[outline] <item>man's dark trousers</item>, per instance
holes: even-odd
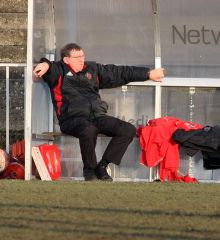
[[[109,143],[103,155],[102,159],[104,159],[108,162],[113,163],[119,165],[124,154],[128,146],[131,142],[135,136],[136,132],[135,127],[131,124],[114,117],[106,116],[91,119],[83,118],[75,118],[69,119],[60,125],[61,131],[69,135],[79,138],[79,141],[84,168],[95,169],[97,165],[97,161],[96,157],[95,148],[97,140],[97,135],[100,133],[112,138]]]

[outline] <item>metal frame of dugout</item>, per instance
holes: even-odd
[[[149,81],[143,83],[137,82],[112,90],[102,90],[101,95],[108,101],[110,108],[109,113],[126,120],[137,126],[144,123],[149,119],[165,116],[172,116],[206,125],[218,125],[220,121],[220,82],[219,78],[220,72],[218,53],[220,38],[219,20],[220,2],[216,0],[209,1],[203,0],[141,0],[137,1],[127,0],[60,0],[36,1],[28,0],[28,32],[26,92],[25,97],[25,138],[26,142],[25,179],[31,180],[31,147],[42,142],[33,138],[32,134],[59,130],[54,116],[48,89],[42,81],[33,81],[32,69],[41,57],[45,56],[52,60],[59,59],[59,49],[68,42],[78,42],[84,49],[88,60],[92,60],[103,63],[108,63],[143,66],[164,67],[166,76],[162,84]],[[138,161],[140,152],[137,139],[129,147],[120,167],[110,166],[113,176],[116,180],[141,181],[150,181],[157,175],[155,171],[140,165]],[[63,172],[62,177],[67,178],[80,179],[82,166],[77,139],[62,136],[55,141],[61,150]],[[189,173],[201,181],[220,181],[220,170],[204,170],[200,153],[191,158],[181,151],[180,173]],[[99,158],[109,139],[100,138],[97,144],[97,154]]]

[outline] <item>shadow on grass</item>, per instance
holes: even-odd
[[[155,215],[162,216],[160,215],[175,216],[195,217],[214,218],[220,218],[220,211],[219,213],[209,214],[198,213],[198,212],[193,213],[189,213],[178,211],[169,211],[155,210],[151,210],[129,209],[106,208],[97,208],[77,207],[66,207],[60,206],[40,205],[34,205],[28,204],[30,205],[22,204],[13,203],[15,204],[10,204],[2,203],[4,204],[0,204],[0,208],[17,208],[22,209],[20,208],[27,209],[41,209],[50,210],[48,209],[54,210],[75,211],[81,212],[84,211],[88,212],[111,213],[122,213],[129,214],[148,215],[152,215],[157,216]]]
[[[196,239],[216,240],[216,238],[209,237],[201,238],[201,235],[213,233],[213,231],[208,231],[204,229],[203,231],[194,230],[178,229],[169,229],[157,227],[136,227],[126,226],[107,224],[100,224],[80,222],[68,221],[63,222],[58,220],[47,220],[27,218],[12,218],[8,217],[7,220],[14,220],[19,221],[24,220],[29,222],[33,221],[34,225],[28,224],[0,224],[0,229],[7,229],[14,230],[16,229],[21,231],[26,230],[33,231],[33,236],[38,231],[50,233],[62,233],[65,239],[65,234],[77,235],[78,234],[82,236],[86,235],[85,238],[86,240],[88,235],[89,236],[101,237],[100,239],[104,239],[103,237],[109,237],[106,239],[115,239],[118,237],[122,237],[125,239],[132,239],[136,238],[140,239],[153,239],[157,238],[161,239],[180,240],[192,240],[190,239],[198,240]],[[67,224],[71,224],[70,228],[66,226],[52,227],[48,227],[45,229],[39,226],[35,226],[36,222],[42,223],[44,227],[49,223]],[[190,237],[190,233],[199,234],[199,238],[194,235]],[[154,233],[146,233],[146,231],[154,231]],[[95,228],[94,230],[90,230],[87,228]],[[145,233],[142,232],[145,231]]]
[[[206,218],[206,222],[210,218],[220,218],[220,214],[218,213],[214,214],[190,213],[175,211],[150,210],[128,209],[106,208],[71,207],[42,205],[22,204],[10,204],[4,203],[0,205],[0,209],[14,210],[26,214],[30,214],[29,211],[34,210],[53,212],[57,211],[59,215],[64,210],[67,214],[79,212],[85,213],[94,213],[94,219],[88,221],[87,219],[79,221],[65,220],[63,213],[59,219],[54,219],[54,216],[46,215],[48,216],[43,215],[42,218],[36,217],[37,218],[23,216],[19,213],[19,217],[5,216],[4,219],[4,224],[0,223],[0,229],[28,230],[33,232],[33,236],[39,230],[53,233],[72,234],[78,234],[85,235],[110,237],[114,238],[118,237],[122,237],[126,239],[138,238],[145,239],[157,238],[162,239],[196,239],[217,239],[212,237],[213,234],[220,235],[220,231],[210,231],[207,229],[199,229],[180,226],[182,227],[173,227],[172,223],[170,228],[161,227],[161,224],[153,227],[149,226],[136,226],[124,225],[119,222],[117,224],[107,223],[97,223],[95,220],[95,215],[102,214],[106,215],[106,219],[108,220],[108,214],[118,215],[119,214],[127,214],[129,218],[136,216],[136,218],[155,216],[159,218],[164,216],[187,217],[191,218],[192,217]],[[45,219],[48,217],[53,217],[53,219]],[[202,234],[205,238],[200,238]],[[210,237],[206,237],[208,233]],[[64,219],[62,220],[63,215]]]

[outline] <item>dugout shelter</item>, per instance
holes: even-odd
[[[25,180],[31,180],[31,147],[43,142],[33,136],[43,132],[60,131],[54,115],[48,88],[42,81],[32,81],[33,77],[32,70],[42,56],[54,60],[58,60],[61,47],[70,42],[75,42],[82,46],[86,55],[86,59],[108,64],[131,65],[157,67],[165,68],[165,77],[162,83],[157,83],[149,81],[142,83],[135,82],[126,86],[114,89],[102,90],[101,95],[110,105],[109,114],[131,122],[136,126],[146,124],[147,120],[163,116],[170,116],[211,126],[220,124],[220,63],[219,59],[220,31],[219,25],[220,19],[220,0],[139,0],[135,1],[129,0],[29,0],[28,5],[28,40],[27,63],[26,99],[25,130],[26,149]],[[140,181],[152,180],[156,174],[155,170],[149,169],[139,164],[140,149],[138,139],[134,139],[122,161],[120,167],[110,166],[112,177],[118,180]],[[82,162],[77,139],[67,136],[61,136],[54,140],[61,150],[62,166],[62,177],[78,179],[82,178]],[[201,153],[191,158],[181,151],[181,160],[180,173],[188,173],[202,181],[220,181],[220,170],[204,170]],[[99,158],[109,139],[104,137],[97,140],[97,154]]]

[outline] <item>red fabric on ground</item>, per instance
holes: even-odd
[[[200,124],[184,121],[180,119],[172,117],[162,117],[164,118],[153,119],[148,122],[148,125],[138,130],[140,143],[142,151],[140,163],[145,165],[149,167],[154,167],[160,164],[160,178],[162,181],[166,180],[172,181],[176,181],[195,182],[195,179],[189,177],[184,177],[178,176],[179,160],[179,146],[172,138],[173,133],[178,129],[183,129],[187,131],[194,129],[200,129],[204,127]]]

